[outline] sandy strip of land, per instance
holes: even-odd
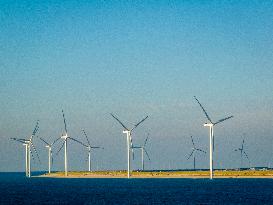
[[[194,171],[186,172],[188,171],[182,172],[184,171],[174,172],[132,172],[131,176],[129,177],[134,178],[189,178],[196,179],[209,178],[209,172],[205,171]],[[67,177],[64,174],[64,172],[57,172],[49,174],[45,174],[37,177],[61,178],[127,178],[127,173],[125,172],[113,171],[105,171],[103,172],[69,172]],[[273,179],[273,171],[216,171],[214,177],[215,178],[266,178]]]

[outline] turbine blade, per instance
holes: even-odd
[[[70,139],[82,145],[82,146],[89,147],[86,145],[80,141],[71,137],[67,137]]]
[[[116,119],[125,130],[129,130],[118,118],[111,113],[110,113],[113,118]]]
[[[52,142],[51,146],[57,142],[57,141],[61,139],[60,136],[59,138],[55,139],[53,143]]]
[[[30,141],[31,147],[32,147],[34,151],[37,156],[39,163],[41,164],[40,158],[36,149],[33,143],[31,142]]]
[[[37,132],[39,128],[39,120],[37,120],[35,127],[32,133],[31,138],[34,137]]]
[[[193,154],[194,150],[192,150],[192,151],[188,157],[187,159],[188,161]]]
[[[50,146],[51,145],[47,142],[41,137],[40,136],[40,140],[41,140],[46,144]]]
[[[218,122],[214,123],[212,124],[215,125],[229,119],[234,117],[235,116],[231,116],[227,117],[217,121]]]
[[[134,159],[134,151],[132,146],[131,148],[132,155],[133,161]]]
[[[17,138],[17,140],[25,141],[29,141],[27,139]],[[14,139],[16,139],[15,137]]]
[[[20,140],[24,140],[26,139],[14,138],[9,138],[12,140],[16,140],[14,141]]]
[[[65,140],[62,145],[57,152],[56,155],[57,156],[64,146],[65,142]]]
[[[95,149],[102,148],[100,147],[96,146],[98,147],[91,147],[89,148]]]
[[[129,138],[130,142],[130,146],[133,147],[133,145],[131,133],[130,132]]]
[[[63,118],[65,129],[66,135],[67,133],[67,126],[65,117],[63,109],[62,112]]]
[[[82,130],[84,135],[86,138],[88,144],[91,148],[91,145],[86,133],[84,129]]]
[[[14,138],[10,138],[10,139],[21,143],[25,143],[26,139],[20,139]]]
[[[137,127],[142,123],[149,117],[147,116],[144,118],[135,125],[133,129],[131,129],[131,131]]]
[[[242,151],[244,146],[244,141],[245,141],[243,138],[242,147]]]
[[[32,151],[30,150],[30,153],[33,161],[35,161],[35,158],[34,158]],[[30,148],[29,148],[30,149]]]
[[[243,151],[243,152],[247,158],[249,162],[250,162],[249,158],[245,151]]]
[[[193,140],[193,137],[191,135],[191,140],[194,148],[195,148],[195,144]]]
[[[145,147],[147,143],[147,141],[149,137],[149,132],[148,135],[145,140],[143,147]]]
[[[134,159],[134,153],[133,146],[134,148],[133,144],[132,139],[130,134],[130,146],[132,153],[133,161]]]
[[[148,153],[145,148],[143,148],[150,162],[150,160],[151,160]]]
[[[200,149],[195,149],[198,151],[202,151],[200,152],[206,153],[206,151]]]
[[[204,108],[196,97],[195,95],[194,97],[195,99],[203,111],[208,120],[213,124],[212,120],[211,119]]]

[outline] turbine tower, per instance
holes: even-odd
[[[241,164],[240,168],[241,166],[240,170],[242,168],[243,162],[243,156],[245,156],[248,160],[248,161],[250,165],[250,161],[249,158],[244,149],[244,144],[245,140],[243,139],[241,146],[237,149],[234,150],[235,152],[240,151],[241,163]]]
[[[133,151],[133,147],[131,135],[132,131],[148,118],[148,116],[147,116],[140,121],[136,124],[134,126],[132,129],[128,129],[118,118],[111,113],[111,116],[124,128],[123,133],[126,134],[127,138],[127,159],[128,163],[127,170],[127,177],[130,178],[130,162],[131,158],[130,156],[130,152]]]
[[[205,127],[209,127],[209,133],[210,149],[210,179],[213,179],[213,159],[214,143],[214,134],[213,132],[214,126],[222,122],[231,118],[233,118],[233,116],[230,116],[219,120],[215,122],[213,122],[209,116],[204,108],[196,97],[195,95],[194,97],[195,99],[201,108],[209,122],[204,124]]]
[[[192,156],[193,156],[193,160],[194,170],[196,169],[196,157],[195,152],[201,152],[206,153],[206,152],[198,148],[196,148],[195,144],[191,135],[192,146],[193,144],[192,151],[188,157],[187,159],[188,161],[191,157]]]
[[[65,172],[65,176],[68,176],[67,157],[67,140],[68,136],[67,131],[66,119],[65,121],[64,111],[62,110],[63,119],[65,128],[65,134],[60,137],[63,139],[64,139],[64,156]]]
[[[145,147],[147,143],[148,137],[149,139],[149,133],[145,140],[143,145],[141,146],[133,146],[134,149],[141,149],[141,153],[142,163],[142,171],[144,171],[144,151],[146,155],[150,162],[150,158],[148,153],[146,149],[145,148]]]
[[[82,130],[84,135],[86,138],[88,145],[85,145],[86,149],[87,147],[88,153],[88,170],[90,173],[91,169],[91,149],[97,149],[102,147],[95,146],[91,146],[91,144],[89,140],[85,131],[86,130]]]
[[[32,141],[33,141],[33,138],[36,134],[39,128],[39,120],[37,120],[35,127],[29,139],[15,138],[10,138],[13,140],[19,142],[24,146],[25,146],[25,157],[26,175],[27,177],[31,177],[31,161],[30,156],[32,156],[33,161],[34,159],[34,157],[32,153],[31,148],[33,149],[37,156],[40,163],[40,159],[36,149]]]
[[[48,172],[50,175],[51,171],[51,167],[53,163],[52,150],[52,146],[61,138],[58,138],[52,143],[51,144],[47,142],[47,141],[40,137],[40,141],[41,140],[46,144],[45,146],[48,150]]]

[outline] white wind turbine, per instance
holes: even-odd
[[[145,147],[147,143],[148,137],[149,139],[149,133],[145,140],[144,144],[141,146],[133,146],[134,149],[140,149],[141,151],[142,165],[142,171],[144,171],[144,151],[146,155],[150,162],[150,158],[148,153],[146,149],[145,148]]]
[[[118,121],[120,125],[124,128],[123,133],[126,134],[127,138],[127,159],[128,163],[127,170],[127,177],[130,178],[130,161],[131,159],[130,154],[131,150],[133,147],[131,135],[132,131],[144,121],[149,117],[147,116],[137,123],[137,125],[136,123],[132,129],[128,129],[118,118],[111,113],[111,115],[114,119]]]
[[[88,145],[83,145],[87,148],[88,152],[88,170],[90,173],[91,169],[91,150],[93,149],[97,149],[102,147],[95,146],[91,146],[91,144],[89,140],[85,131],[86,130],[82,130],[84,135],[86,138]]]
[[[58,155],[58,154],[64,146],[64,158],[65,172],[65,176],[68,176],[68,164],[67,159],[68,161],[67,150],[67,143],[68,139],[69,139],[81,144],[81,145],[86,146],[86,145],[79,141],[73,138],[68,136],[67,128],[64,112],[62,109],[63,118],[65,129],[65,134],[63,134],[60,138],[64,139],[64,141],[62,145],[58,151],[57,151],[56,155]]]
[[[240,168],[241,166],[240,170],[242,168],[243,162],[243,156],[245,156],[248,160],[250,166],[250,162],[249,158],[244,149],[244,144],[245,140],[243,139],[241,146],[242,147],[238,147],[240,148],[233,150],[237,152],[238,151],[240,151],[241,161],[241,165]]]
[[[41,140],[46,144],[45,146],[48,150],[48,172],[50,175],[51,171],[51,167],[53,163],[52,150],[52,146],[61,138],[58,138],[52,143],[51,144],[47,142],[47,141],[40,137],[40,141]]]
[[[212,122],[211,118],[209,116],[204,108],[201,104],[196,97],[195,95],[194,97],[195,99],[203,111],[205,115],[209,122],[210,123],[205,123],[204,126],[209,127],[209,133],[210,149],[210,179],[214,178],[213,177],[213,159],[214,143],[214,135],[213,130],[214,126],[220,123],[233,117],[234,116],[231,116],[221,119],[216,122]]]
[[[195,144],[192,137],[191,135],[192,146],[193,144],[192,151],[188,157],[187,159],[188,161],[191,157],[192,156],[193,156],[194,170],[196,169],[196,156],[195,152],[199,152],[197,151],[201,152],[206,153],[206,152],[198,148],[196,148]]]
[[[39,128],[39,120],[38,120],[32,133],[32,134],[29,139],[15,138],[11,138],[11,139],[16,141],[22,143],[23,146],[25,146],[25,157],[26,175],[27,177],[31,177],[31,163],[30,154],[34,160],[34,157],[31,151],[31,147],[33,149],[37,156],[40,163],[40,161],[39,156],[35,147],[33,144],[33,138],[36,134]]]
[[[11,138],[11,139],[21,143],[25,148],[25,168],[26,176],[29,177],[30,177],[30,171],[29,173],[30,168],[29,163],[30,165],[29,152],[30,154],[29,147],[29,141],[25,139],[23,139]]]

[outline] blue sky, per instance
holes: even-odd
[[[144,3],[140,1],[66,1],[0,1],[0,86],[1,96],[0,135],[2,139],[0,145],[0,160],[2,164],[0,171],[20,171],[24,169],[23,154],[23,147],[9,140],[9,137],[25,137],[31,133],[37,119],[41,120],[39,135],[51,141],[63,132],[61,109],[65,110],[70,135],[85,140],[80,132],[82,128],[86,129],[94,143],[104,146],[105,149],[94,153],[94,163],[98,169],[126,169],[126,141],[121,128],[108,114],[112,112],[129,125],[149,114],[149,119],[138,128],[133,139],[136,144],[142,143],[148,131],[151,137],[148,149],[152,159],[147,168],[191,168],[192,162],[186,160],[186,155],[191,151],[190,135],[196,136],[196,142],[203,148],[208,150],[208,130],[201,125],[207,120],[192,96],[197,96],[215,120],[230,114],[235,115],[234,119],[227,121],[215,129],[217,149],[215,154],[216,166],[233,167],[239,165],[238,156],[233,152],[245,134],[247,150],[253,166],[273,165],[272,152],[272,121],[273,33],[273,1],[209,1],[148,1]],[[81,147],[71,143],[70,169],[83,169],[85,154]],[[198,163],[202,168],[208,168],[208,156],[200,156]],[[47,156],[41,142],[36,140],[42,160]],[[56,169],[62,169],[62,155],[56,158]],[[34,165],[34,169],[45,169],[46,163]],[[138,157],[134,163],[135,169],[140,166]]]

